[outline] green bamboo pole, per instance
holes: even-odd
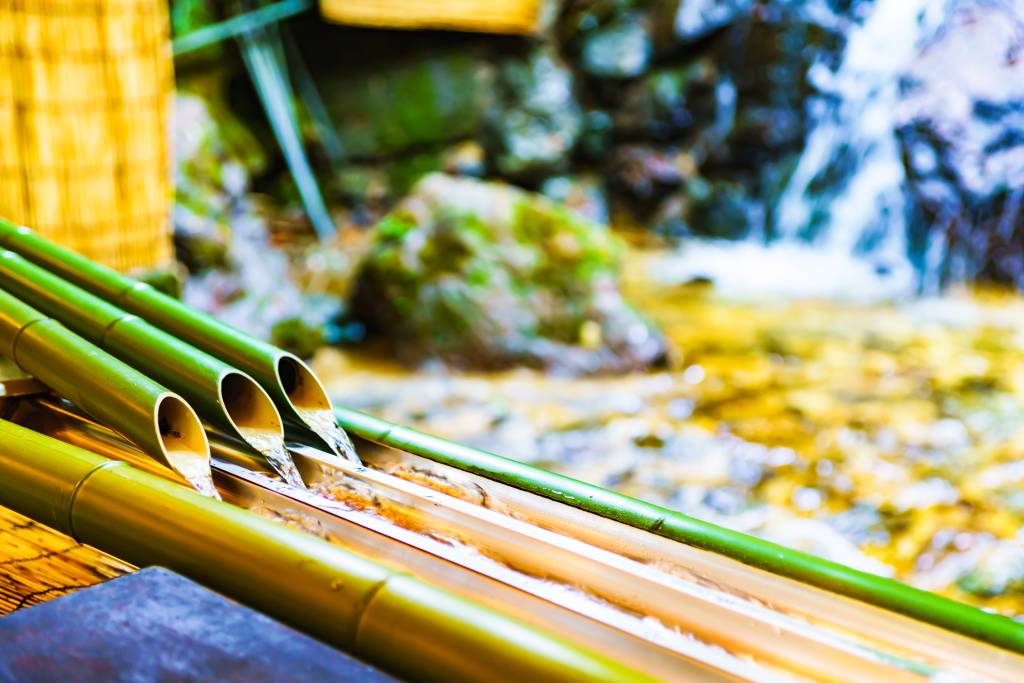
[[[70,283],[8,250],[0,250],[0,286],[30,305],[51,316],[77,334],[162,384],[179,393],[207,420],[255,448],[288,483],[305,486],[285,446],[282,420],[269,396],[259,384],[246,374],[180,340],[139,318]]]
[[[172,46],[174,56],[179,57],[265,26],[279,22],[305,12],[314,7],[314,0],[283,0],[277,3],[237,15],[225,21],[205,26],[174,40]]]
[[[1024,624],[1008,618],[889,579],[857,570],[685,515],[681,513],[507,458],[459,444],[347,408],[335,408],[338,420],[349,432],[372,442],[398,449],[515,487],[658,535],[730,557],[746,564],[863,601],[1024,655]]]
[[[185,487],[7,422],[0,419],[0,504],[139,566],[165,566],[327,642],[360,655],[403,677],[436,681],[469,680],[487,682],[521,681],[566,683],[578,681],[624,682],[652,680],[635,670],[504,615],[346,551],[316,537],[257,516],[242,509],[197,495]]]
[[[0,351],[22,369],[99,420],[127,437],[151,457],[174,470],[207,495],[215,495],[211,476],[209,444],[199,419],[193,410],[183,399],[21,301],[6,291],[0,290]]]
[[[333,416],[330,400],[323,386],[306,364],[295,355],[263,342],[159,292],[148,285],[114,271],[40,237],[31,230],[0,219],[0,245],[82,288],[135,315],[252,376],[266,389],[290,428],[313,433],[335,453],[358,463],[358,457],[346,433],[337,424]]]

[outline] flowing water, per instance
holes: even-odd
[[[662,327],[671,346],[667,369],[618,377],[567,379],[527,370],[463,374],[402,368],[371,348],[349,353],[326,349],[313,362],[336,402],[684,511],[689,514],[1012,615],[1024,611],[1024,498],[1022,494],[1024,447],[1024,298],[1013,293],[953,291],[939,297],[895,303],[860,303],[776,298],[745,301],[722,297],[707,285],[679,283],[657,277],[672,267],[676,254],[634,250],[627,261],[625,293]]]
[[[194,451],[179,451],[169,450],[167,454],[168,461],[173,465],[173,469],[177,472],[197,491],[206,496],[219,500],[220,496],[213,482],[209,461],[203,457],[198,456]]]
[[[279,474],[287,484],[305,489],[305,485],[299,473],[291,456],[287,450],[283,439],[279,434],[271,430],[240,427],[239,431],[246,442],[264,456],[275,472]]]
[[[878,0],[851,3],[851,17],[841,17],[817,3],[808,3],[804,18],[845,34],[846,42],[839,65],[833,69],[822,61],[814,65],[807,76],[818,94],[807,104],[814,122],[795,168],[772,207],[766,235],[758,231],[745,243],[691,242],[683,246],[671,267],[677,279],[706,278],[715,282],[721,293],[742,296],[770,293],[785,296],[810,296],[859,301],[875,301],[937,292],[947,246],[942,231],[934,231],[924,245],[912,243],[911,233],[923,229],[912,220],[913,209],[907,201],[905,162],[898,138],[904,108],[904,79],[924,46],[939,35],[958,3],[947,0]]]
[[[306,409],[296,406],[296,409],[304,423],[329,446],[332,452],[355,464],[362,465],[361,461],[349,436],[338,424],[330,410],[318,409]]]

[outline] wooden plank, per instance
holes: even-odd
[[[418,0],[321,0],[321,11],[325,19],[338,23],[371,27],[413,29],[442,29],[490,33],[531,34],[539,31],[543,0],[436,0],[429,2]]]

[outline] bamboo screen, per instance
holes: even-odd
[[[173,75],[166,0],[0,0],[0,216],[36,229],[40,233],[83,254],[121,270],[154,266],[170,257],[171,170],[168,120],[173,92]]]

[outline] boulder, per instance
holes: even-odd
[[[700,122],[708,123],[715,119],[717,109],[716,94],[718,71],[714,59],[706,56],[681,64],[660,68],[625,86],[621,91],[621,97],[614,113],[615,130],[624,136],[646,138],[662,141],[677,139]]]
[[[647,18],[639,13],[630,13],[617,18],[612,22],[583,36],[580,58],[580,66],[588,74],[595,77],[624,78],[639,76],[645,72],[651,61],[653,52],[652,38],[648,26]]]
[[[318,75],[318,85],[348,158],[371,159],[439,146],[474,134],[480,125],[487,100],[488,70],[475,46],[460,46],[453,49],[395,59],[376,58],[355,68],[350,60],[339,60],[340,66],[334,69],[321,69]],[[392,37],[391,48],[394,52],[396,37]]]
[[[617,283],[622,245],[605,226],[590,221],[550,199],[505,185],[437,174],[425,177],[402,203],[375,226],[367,256],[362,260],[351,305],[353,313],[373,332],[386,336],[403,359],[416,362],[437,357],[456,367],[491,369],[525,365],[571,374],[627,371],[646,367],[662,358],[665,347],[661,333],[624,301]]]
[[[525,56],[508,57],[499,65],[495,79],[492,105],[487,113],[485,144],[492,167],[501,176],[521,180],[534,176],[554,173],[565,167],[582,128],[582,116],[574,95],[572,73],[550,48],[538,47]]]

